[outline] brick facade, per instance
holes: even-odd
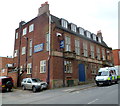
[[[116,66],[120,65],[120,49],[115,49],[117,50],[113,50],[114,62],[115,67]]]
[[[13,58],[4,57],[0,57],[0,76],[7,76],[8,75],[8,71],[13,67],[8,67],[7,64],[11,64],[12,66],[13,62]]]
[[[18,78],[18,72],[17,71],[13,71],[14,70],[14,66],[13,66],[13,58],[8,58],[8,57],[0,57],[0,76],[8,76],[13,78],[13,81],[14,81],[14,87],[17,87],[17,78]],[[8,65],[8,64],[10,64]],[[9,66],[10,65],[10,66]]]
[[[105,43],[101,37],[102,42],[94,41],[91,37],[90,39],[85,36],[78,34],[78,32],[72,32],[69,27],[69,29],[66,29],[61,26],[61,20],[63,19],[60,19],[50,14],[49,15],[49,10],[45,10],[48,8],[44,8],[46,9],[41,11],[45,13],[38,13],[39,15],[35,18],[28,22],[23,24],[20,24],[19,28],[16,29],[15,33],[18,33],[18,37],[19,38],[15,39],[14,52],[18,49],[17,56],[14,56],[14,64],[20,74],[20,70],[22,70],[22,74],[18,76],[19,78],[19,84],[23,78],[28,77],[40,78],[40,79],[48,82],[50,88],[62,87],[63,86],[69,86],[68,81],[71,81],[72,84],[77,85],[80,83],[80,70],[81,72],[80,65],[84,66],[83,67],[85,72],[85,81],[93,81],[96,73],[97,73],[97,71],[100,67],[111,66],[113,65],[112,56],[112,48],[109,48]],[[65,45],[65,38],[67,35],[70,39],[70,46],[71,50],[69,52],[65,50],[66,47],[64,46],[64,48],[60,48],[60,42],[64,40],[64,45]],[[80,54],[76,56],[75,49],[75,39],[79,40],[80,48]],[[88,55],[89,56],[85,57],[83,51],[84,53],[83,44],[85,41],[87,45],[87,51]],[[49,39],[50,41],[50,51],[47,50],[47,33],[50,37]],[[90,45],[93,45],[94,49],[94,58],[91,58],[91,54]],[[30,50],[29,41],[32,40],[32,54],[30,57],[29,54]],[[34,24],[34,30],[31,32],[29,32],[29,28],[31,24]],[[27,73],[29,68],[27,68],[27,64],[31,63],[31,73]],[[98,61],[97,52],[97,48],[100,48],[100,58]],[[106,50],[105,51],[105,60],[102,59],[102,49]],[[24,28],[27,28],[27,31],[25,35],[22,35]],[[22,48],[26,46],[25,52],[22,56]],[[40,61],[45,60],[43,64],[45,64],[45,68],[41,66],[42,62]],[[69,70],[67,69],[70,68],[71,72],[68,73],[64,70]],[[46,72],[41,73],[42,68]],[[99,35],[96,35],[96,38],[99,38]],[[68,23],[68,27],[72,24]],[[61,34],[59,35],[61,36],[57,36],[57,33]],[[36,52],[36,48],[40,51]],[[49,7],[47,3],[45,6]],[[67,66],[69,62],[70,66]],[[39,49],[37,47],[40,46]],[[44,44],[41,46],[39,45]],[[66,66],[64,65],[67,64]],[[92,71],[94,70],[95,72]]]

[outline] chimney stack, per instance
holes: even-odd
[[[25,21],[21,21],[19,24],[19,28],[25,24],[26,22]]]
[[[102,33],[100,29],[98,32],[97,30],[97,36],[101,38],[101,40],[103,40]]]
[[[41,4],[41,6],[38,10],[38,16],[42,15],[43,14],[48,12],[49,13],[50,13],[49,6],[48,2],[44,2],[46,3]]]

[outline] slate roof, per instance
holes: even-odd
[[[100,45],[109,49],[113,49],[109,47],[108,47],[106,43],[102,40],[101,43],[92,39],[93,38],[89,38],[86,36],[80,35],[78,31],[78,27],[77,30],[77,32],[73,32],[70,28],[70,24],[72,23],[68,23],[68,28],[67,29],[63,27],[62,28],[61,21],[62,18],[59,18],[53,15],[51,15],[52,22],[56,24],[56,27],[60,29],[75,35],[75,36],[79,36],[79,37],[84,39],[87,40],[91,41],[92,42]],[[85,31],[87,31],[86,29]]]

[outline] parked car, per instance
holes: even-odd
[[[39,91],[45,89],[47,89],[48,85],[47,82],[43,82],[43,81],[37,78],[24,78],[21,83],[22,88],[23,90],[30,89],[34,91],[32,92],[35,92],[39,90]]]
[[[0,91],[3,91],[1,92],[6,91],[11,91],[11,90],[13,86],[13,79],[11,77],[5,76],[0,76]]]

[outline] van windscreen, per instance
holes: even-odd
[[[99,72],[98,76],[108,76],[108,71],[101,71],[103,72]]]

